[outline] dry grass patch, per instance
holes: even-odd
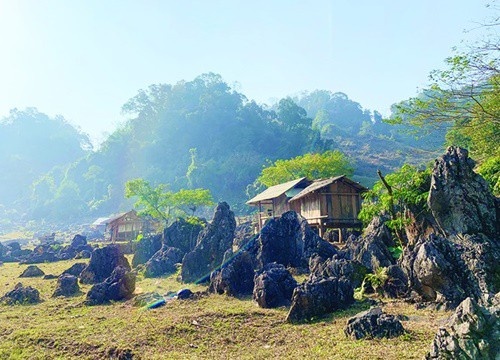
[[[38,305],[18,306],[0,306],[0,359],[16,359],[125,358],[132,354],[145,359],[222,359],[317,358],[340,359],[421,359],[426,352],[441,321],[450,314],[428,310],[416,310],[413,306],[400,302],[388,302],[383,309],[391,314],[404,314],[410,318],[402,323],[410,334],[393,339],[352,341],[345,338],[343,328],[349,317],[366,308],[363,304],[357,304],[352,308],[309,323],[294,325],[283,323],[288,309],[260,309],[250,298],[242,299],[213,295],[192,301],[169,301],[164,307],[147,311],[132,306],[132,302],[124,302],[106,306],[85,307],[81,305],[90,286],[82,286],[83,295],[66,299],[50,297],[55,288],[56,280],[35,279],[22,279],[23,284],[33,286],[39,290],[44,301]],[[193,291],[204,290],[203,286],[187,286],[176,281],[177,274],[167,278],[153,279],[138,278],[137,292],[155,291],[162,294],[188,287]],[[6,264],[0,267],[0,296],[8,291],[21,279],[17,278],[26,265]],[[44,272],[58,275],[78,260],[38,265]]]

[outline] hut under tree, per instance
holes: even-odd
[[[131,210],[131,211],[115,215],[111,217],[97,219],[92,225],[97,230],[102,234],[109,237],[111,242],[122,241],[131,241],[136,239],[138,235],[144,231],[148,226],[148,221],[138,216],[136,210]]]
[[[369,189],[344,176],[312,181],[305,178],[301,178],[293,181],[271,187],[247,202],[248,205],[259,206],[258,217],[258,230],[260,231],[269,218],[281,216],[285,211],[294,210],[306,219],[309,225],[317,229],[319,235],[323,236],[326,229],[339,229],[339,234],[341,229],[350,228],[354,229],[363,227],[358,217],[361,207],[361,194]]]

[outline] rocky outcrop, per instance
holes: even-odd
[[[147,262],[155,253],[161,249],[162,245],[162,235],[155,235],[148,237],[144,237],[138,241],[134,254],[132,261],[132,267],[136,267]]]
[[[59,277],[57,281],[57,285],[52,297],[62,296],[67,297],[76,295],[80,293],[80,289],[78,283],[78,279],[76,276],[68,274],[64,274]]]
[[[87,297],[85,303],[88,305],[95,305],[108,303],[111,301],[118,301],[131,298],[135,290],[136,276],[129,268],[118,266],[113,271],[110,276],[100,283],[94,285],[87,294]]]
[[[34,304],[40,302],[40,294],[38,290],[30,286],[24,287],[22,283],[18,283],[13,290],[7,292],[1,299],[0,297],[0,301],[8,305],[19,305]]]
[[[314,257],[310,259],[309,267],[312,278],[325,277],[329,277],[344,278],[350,281],[354,289],[361,285],[368,269],[358,261],[352,260],[348,260],[340,258],[339,255],[334,255],[333,257],[325,261],[320,257]]]
[[[382,285],[382,293],[385,297],[392,298],[402,298],[406,296],[408,292],[408,279],[406,275],[400,267],[396,265],[392,265],[387,268],[386,273],[387,277],[386,281]]]
[[[215,271],[211,274],[210,279],[209,291],[213,293],[222,294],[238,297],[252,294],[254,287],[254,274],[253,262],[250,256],[247,252],[240,252],[222,265],[221,269]]]
[[[27,267],[19,277],[21,278],[40,277],[44,276],[45,274],[41,269],[34,265],[31,265]]]
[[[200,233],[198,239],[197,244],[193,251],[186,254],[183,260],[182,267],[182,280],[185,282],[202,281],[207,281],[212,271],[222,264],[224,253],[232,247],[232,243],[236,226],[234,214],[227,203],[223,202],[218,204],[212,222],[205,227]]]
[[[470,234],[482,233],[488,236],[496,236],[498,231],[498,223],[496,217],[495,199],[484,179],[473,171],[475,162],[468,157],[468,150],[456,147],[449,147],[444,155],[435,160],[434,168],[431,177],[431,186],[428,198],[428,205],[438,225],[445,235]]]
[[[183,254],[181,250],[173,247],[164,246],[163,248],[153,255],[153,257],[144,265],[144,277],[157,277],[173,273],[175,273],[177,270],[176,264],[181,263]]]
[[[372,271],[380,267],[387,267],[395,264],[395,261],[388,247],[395,246],[389,228],[383,223],[388,219],[384,217],[375,217],[366,229],[363,236],[357,238],[353,236],[349,237],[341,253],[344,258],[357,261]]]
[[[472,296],[476,299],[487,298],[496,292],[500,283],[500,265],[498,261],[500,257],[500,251],[498,245],[491,241],[483,235],[469,235],[453,236],[448,239],[432,234],[428,239],[421,239],[414,247],[405,249],[402,256],[401,266],[408,276],[410,287],[418,292],[425,300],[441,303],[449,303],[450,307],[455,307],[468,296]]]
[[[331,313],[337,310],[347,308],[354,302],[352,286],[348,280],[335,278],[313,278],[295,288],[292,298],[292,304],[286,320],[289,322],[296,322]]]
[[[109,277],[115,268],[119,266],[128,270],[132,269],[124,255],[120,252],[119,248],[113,245],[110,245],[105,247],[96,249],[93,251],[88,266],[80,273],[80,281],[84,284],[93,284],[102,282]]]
[[[256,245],[258,249],[258,258],[261,267],[274,262],[287,266],[299,268],[308,266],[309,259],[313,256],[320,256],[326,259],[336,254],[338,249],[324,240],[315,233],[304,218],[293,211],[285,212],[280,218],[272,218],[263,229],[256,240]]]
[[[368,339],[381,338],[390,338],[399,336],[404,334],[404,329],[400,321],[393,315],[386,314],[379,308],[372,308],[370,310],[360,313],[349,319],[345,328],[344,327],[344,332],[347,337],[357,340],[368,338]]]
[[[27,264],[32,264],[50,262],[55,262],[60,260],[56,253],[50,244],[45,244],[43,245],[39,245],[30,253],[24,259],[20,261],[20,263]]]
[[[75,263],[69,268],[64,271],[63,271],[62,275],[69,274],[67,275],[72,275],[76,277],[80,277],[81,272],[87,267],[87,264],[85,263]]]
[[[164,240],[163,238],[164,245],[168,247],[172,247],[176,248],[180,250],[183,256],[188,253],[192,251],[196,246],[199,233],[203,230],[203,226],[200,224],[192,224],[181,218],[165,229],[163,234]]]
[[[253,291],[253,298],[261,308],[273,308],[281,306],[286,306],[290,305],[294,289],[297,287],[297,282],[290,273],[282,264],[272,263],[266,265],[255,277],[254,281],[255,285]]]
[[[496,360],[500,355],[500,294],[497,294],[493,306],[487,308],[480,306],[470,297],[464,300],[456,309],[454,313],[451,317],[447,326],[439,329],[431,347],[431,351],[427,354],[426,359],[486,359]]]
[[[237,249],[245,249],[249,244],[255,236],[254,229],[252,222],[246,222],[241,224],[236,227],[235,234],[233,242],[233,246]]]
[[[79,254],[83,252],[92,252],[93,248],[88,244],[85,236],[78,234],[77,233],[72,240],[69,246],[62,248],[58,253],[58,258],[62,260],[66,260],[75,258]]]

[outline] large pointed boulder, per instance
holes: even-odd
[[[182,218],[180,218],[171,225],[164,230],[163,237],[164,246],[176,248],[180,250],[183,256],[187,253],[192,252],[196,245],[199,233],[203,230],[203,225],[198,223],[194,224],[187,221]]]
[[[437,223],[445,235],[468,234],[482,233],[488,236],[496,236],[499,226],[496,215],[495,199],[486,182],[482,177],[473,171],[475,163],[468,155],[468,150],[456,147],[449,147],[444,155],[436,159],[431,178],[431,186],[428,198],[428,205]]]
[[[80,281],[84,284],[91,284],[100,283],[110,276],[114,269],[119,266],[123,267],[128,270],[132,269],[128,261],[117,246],[110,245],[102,248],[95,249],[92,253],[89,263],[86,267],[80,274]]]
[[[302,216],[293,211],[285,212],[280,218],[271,219],[262,230],[256,241],[256,245],[258,248],[258,258],[261,267],[274,262],[281,264],[287,267],[307,268],[310,258],[314,256],[320,256],[326,259],[336,254],[337,250],[334,245],[327,242],[317,235]]]
[[[341,309],[345,309],[354,303],[353,292],[353,288],[350,282],[344,278],[311,278],[306,282],[295,288],[292,298],[292,304],[286,319],[289,322],[297,322],[305,320],[309,320],[314,317],[321,316],[334,312]]]
[[[227,203],[223,202],[218,204],[212,222],[207,225],[200,233],[198,237],[197,244],[193,250],[185,255],[182,264],[182,271],[181,275],[184,282],[204,281],[208,281],[212,271],[221,265],[226,251],[232,247],[236,223],[234,215]]]

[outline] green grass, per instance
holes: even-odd
[[[56,280],[30,279],[17,279],[27,265],[5,264],[0,268],[0,296],[11,289],[19,280],[40,290],[43,302],[37,305],[13,306],[0,306],[0,359],[90,359],[116,357],[130,352],[144,359],[194,359],[198,358],[219,359],[223,358],[242,359],[314,358],[319,359],[420,359],[427,351],[441,321],[450,314],[428,310],[416,310],[413,306],[400,302],[388,302],[383,309],[390,313],[408,315],[410,319],[402,324],[410,332],[406,335],[393,339],[352,341],[343,336],[343,328],[348,318],[364,308],[360,303],[352,308],[308,323],[297,325],[283,323],[288,309],[261,309],[250,299],[237,299],[224,296],[212,295],[193,301],[169,301],[165,307],[147,311],[132,306],[132,301],[103,306],[88,307],[81,305],[90,286],[82,286],[83,295],[77,297],[52,299],[51,295],[55,288]],[[176,280],[177,274],[167,278],[155,279],[138,279],[136,293],[154,291],[161,293],[178,290],[186,286]],[[38,265],[44,272],[58,275],[77,260]],[[201,286],[188,286],[194,291],[205,289]]]

